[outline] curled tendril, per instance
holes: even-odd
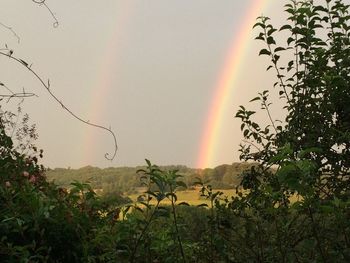
[[[39,5],[44,5],[45,7],[49,12],[54,20],[53,27],[56,28],[59,26],[59,22],[55,15],[52,11],[48,6],[46,3],[46,0],[33,0],[31,1]]]
[[[54,20],[53,27],[56,28],[60,25],[59,24],[58,20],[55,15],[52,11],[47,5],[48,4],[44,3],[43,4],[47,9],[50,13],[52,17]]]
[[[107,131],[113,137],[114,143],[114,150],[112,154],[108,153],[105,154],[105,158],[110,161],[114,160],[115,157],[118,149],[118,146],[115,133],[113,132],[111,128],[108,128],[101,125],[95,124],[83,119],[79,116],[77,115],[64,105],[62,101],[51,91],[50,86],[50,81],[45,82],[26,62],[12,55],[12,53],[5,53],[2,51],[0,51],[0,55],[7,57],[12,60],[20,64],[33,74],[42,85],[56,102],[61,105],[64,110],[66,111],[73,117],[79,121],[86,124],[87,125]],[[4,96],[5,97],[11,97],[9,98],[16,97],[13,93],[12,95]]]

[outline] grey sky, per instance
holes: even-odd
[[[77,122],[62,110],[32,76],[19,67],[1,58],[0,63],[2,82],[19,89],[23,87],[38,94],[39,98],[28,99],[24,105],[33,122],[37,123],[40,138],[37,145],[45,150],[44,163],[51,167],[78,167],[90,164],[98,167],[143,165],[145,157],[158,164],[183,164],[192,167],[196,165],[203,128],[212,96],[230,46],[242,23],[244,14],[254,1],[250,0],[175,0],[122,0],[46,1],[61,23],[57,29],[52,27],[53,20],[46,9],[29,1],[2,0],[0,12],[1,22],[14,28],[21,39],[20,45],[5,29],[0,28],[1,41],[10,45],[18,56],[33,64],[33,68],[44,78],[49,78],[54,92],[73,111],[85,119],[112,128],[116,133],[119,146],[116,161],[110,162],[104,159],[104,153],[113,150],[112,141],[108,134]],[[238,145],[241,139],[238,120],[233,118],[239,104],[245,104],[258,90],[267,89],[274,81],[265,71],[266,59],[256,56],[261,44],[252,40],[242,66],[242,73],[232,91],[231,106],[225,114],[225,125],[218,141],[218,152],[211,166],[238,161]],[[281,7],[285,1],[267,0],[265,13],[273,17],[277,24],[281,24]]]

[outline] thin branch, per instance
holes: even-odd
[[[4,24],[0,22],[0,26],[1,26],[12,32],[12,33],[17,40],[18,43],[20,43],[20,38],[16,32],[14,31],[12,27],[7,26]]]
[[[252,142],[247,140],[244,140],[242,141],[252,146],[258,150],[260,152],[263,150],[261,149],[256,145]]]
[[[61,105],[63,109],[67,111],[70,115],[79,121],[86,124],[87,125],[101,129],[106,131],[112,135],[114,142],[114,151],[111,158],[109,153],[105,153],[105,158],[109,160],[113,160],[115,158],[118,148],[118,146],[115,133],[109,128],[96,124],[92,123],[89,121],[83,119],[77,115],[65,106],[61,100],[50,90],[50,81],[46,82],[32,69],[28,65],[26,62],[20,59],[15,57],[10,54],[5,53],[1,51],[0,50],[0,55],[7,57],[12,60],[15,61],[23,66],[34,75],[37,79],[47,91],[56,102]]]
[[[274,122],[271,115],[270,111],[269,106],[263,98],[263,102],[262,102],[265,109],[268,115],[270,121],[277,135],[277,133],[278,133]]]
[[[11,89],[7,87],[4,83],[0,82],[0,86],[2,86],[12,94],[15,94]],[[0,95],[0,97],[5,97],[1,95]]]
[[[6,104],[7,103],[13,98],[24,98],[36,96],[37,98],[37,95],[33,93],[14,93],[10,95],[2,94],[0,94],[0,98],[7,98]]]
[[[273,52],[271,45],[266,41],[267,46],[268,50],[270,53],[271,60],[276,71],[277,75],[277,77],[283,90],[286,97],[288,103],[290,103],[290,101],[286,88],[286,84],[285,84],[281,73],[279,69],[277,64],[277,60],[275,58],[275,52]],[[267,40],[268,36],[268,35],[266,27],[262,30],[264,30],[264,35]],[[262,23],[266,23],[266,19],[265,22]]]

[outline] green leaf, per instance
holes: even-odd
[[[276,47],[274,51],[275,53],[278,52],[286,50],[286,49],[282,47],[278,47],[277,48]]]
[[[267,43],[268,45],[275,44],[276,44],[276,43],[273,37],[271,36],[270,35],[267,39]]]
[[[261,27],[262,29],[266,29],[264,28],[266,27],[264,23],[258,22],[254,24],[253,27],[253,28],[257,27]]]
[[[260,97],[256,97],[252,99],[248,102],[251,102],[255,101],[260,100]]]
[[[289,37],[287,40],[287,44],[289,45],[296,40],[292,37]]]
[[[284,25],[278,30],[280,31],[287,30],[291,30],[292,28],[292,26],[288,24]]]
[[[246,137],[247,137],[247,136],[249,132],[249,130],[247,129],[245,130],[244,131],[243,136]]]
[[[168,193],[165,195],[168,199],[173,200],[174,200],[175,203],[177,200],[177,195],[174,193]]]
[[[271,28],[272,29],[268,30],[267,35],[270,36],[275,32],[277,31],[277,29]]]
[[[262,55],[271,55],[271,52],[266,49],[262,49],[261,51],[260,49],[259,56]]]

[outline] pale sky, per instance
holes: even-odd
[[[115,160],[111,162],[104,159],[104,153],[113,151],[113,139],[105,132],[85,125],[75,120],[61,108],[26,70],[4,58],[0,58],[1,81],[16,90],[23,89],[36,93],[39,97],[26,99],[23,110],[30,114],[31,120],[38,125],[39,138],[37,145],[44,150],[44,165],[51,167],[78,167],[89,165],[102,167],[143,165],[145,157],[158,165],[179,164],[195,167],[199,154],[201,139],[212,97],[230,47],[243,24],[244,17],[254,0],[106,0],[46,1],[59,21],[59,27],[53,28],[53,19],[47,9],[28,0],[1,0],[0,22],[13,28],[20,37],[20,44],[5,28],[0,28],[2,46],[6,43],[15,50],[13,54],[33,64],[32,68],[44,79],[50,79],[52,91],[73,111],[84,119],[112,128],[117,137],[119,148]],[[245,58],[241,66],[241,73],[230,95],[230,102],[224,117],[225,123],[217,140],[217,150],[211,166],[238,161],[238,146],[241,140],[240,123],[234,116],[240,104],[246,105],[257,92],[271,87],[274,81],[273,76],[265,71],[267,59],[256,55],[263,44],[253,40],[253,35],[247,43]],[[287,1],[275,0],[266,0],[264,14],[272,17],[275,25],[280,26],[283,22],[282,5]]]

